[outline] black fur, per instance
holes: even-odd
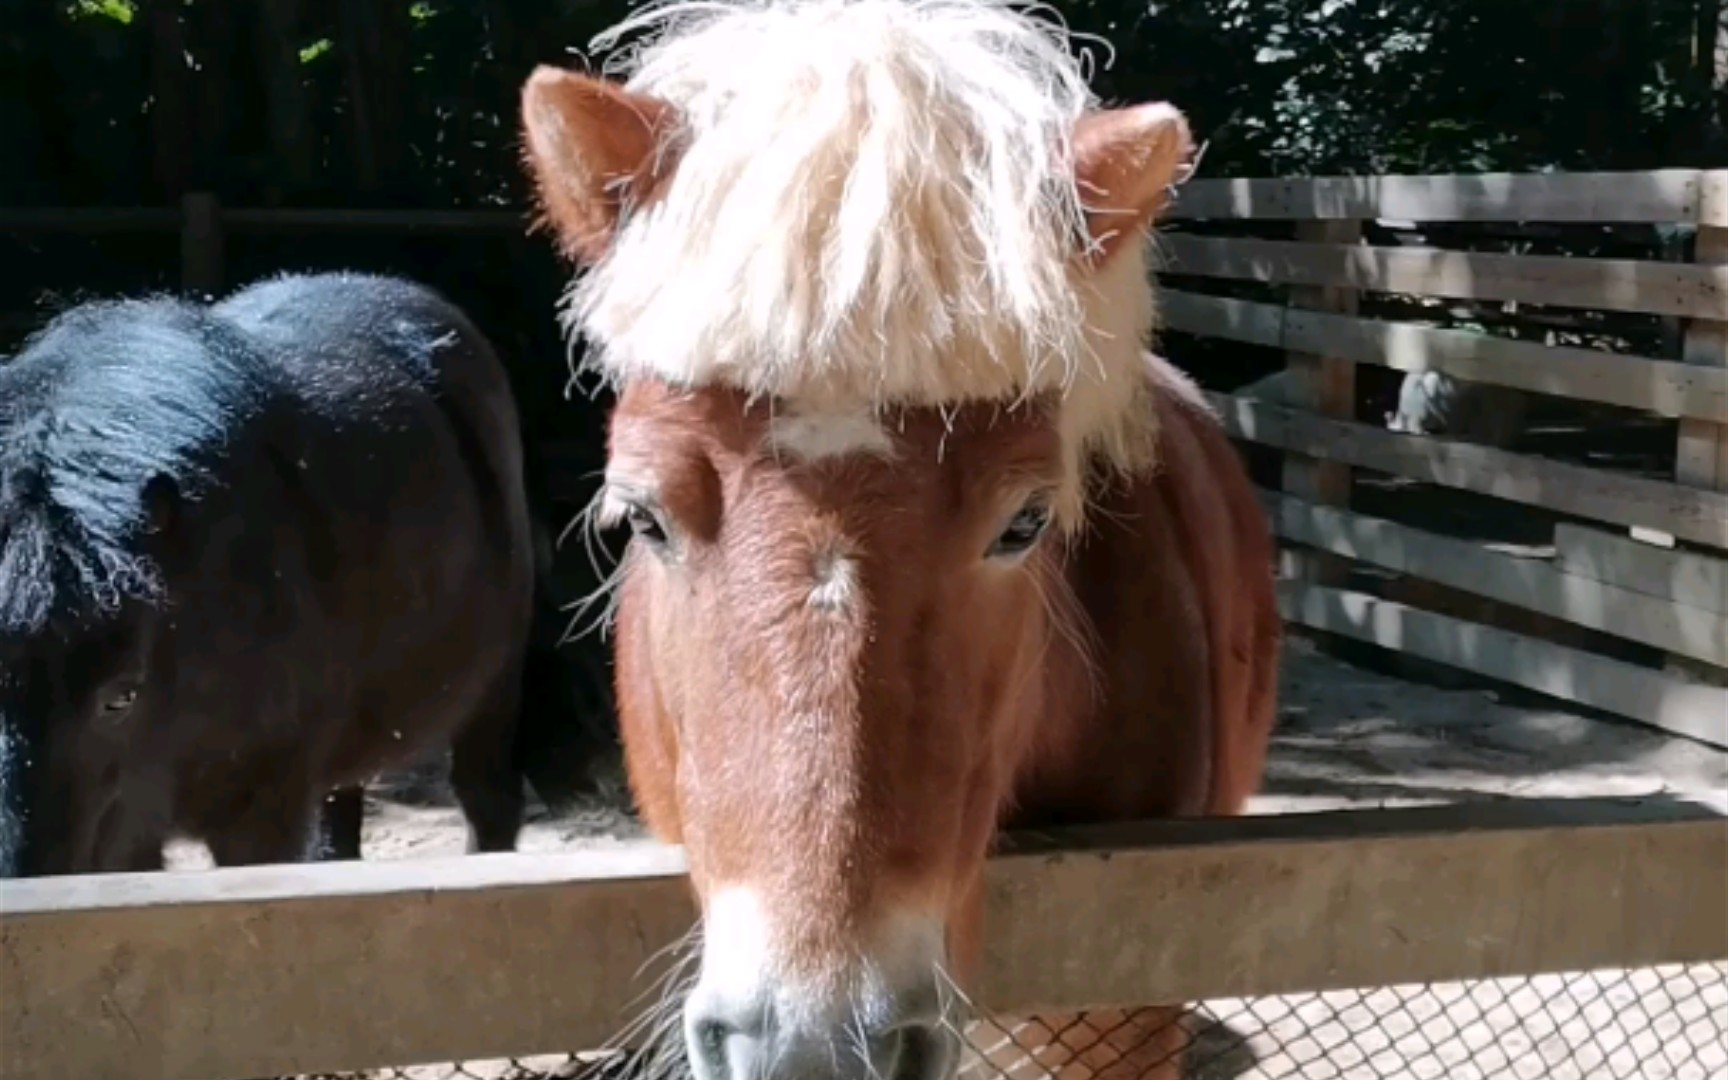
[[[461,312],[429,290],[397,279],[343,273],[273,278],[208,308],[167,298],[86,304],[61,315],[0,368],[0,874],[139,869],[160,865],[161,840],[175,830],[205,839],[222,863],[277,861],[304,853],[323,796],[454,739],[453,779],[480,849],[513,847],[523,792],[513,746],[535,579],[516,407],[494,351]]]

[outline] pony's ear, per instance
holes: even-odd
[[[526,161],[546,221],[554,228],[566,256],[588,264],[604,256],[629,208],[650,200],[673,168],[666,137],[677,119],[674,107],[650,96],[628,92],[612,82],[545,65],[536,68],[524,85],[520,98]]]
[[[1090,258],[1098,264],[1113,256],[1125,242],[1136,241],[1167,204],[1171,188],[1179,180],[1194,150],[1186,118],[1173,106],[1160,102],[1090,113],[1079,120],[1073,138],[1076,176],[1092,247]]]

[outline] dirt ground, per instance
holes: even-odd
[[[1728,963],[1681,969],[1612,972],[1205,1003],[1193,1077],[1205,1080],[1416,1080],[1420,1078],[1718,1080],[1728,1076]],[[1287,646],[1281,718],[1263,794],[1251,806],[1259,814],[1522,798],[1663,795],[1702,803],[1728,815],[1728,754],[1646,729],[1504,697],[1495,691],[1446,689],[1393,679],[1328,658],[1298,638]],[[465,841],[462,821],[435,762],[376,784],[369,797],[364,843],[369,860],[460,854]],[[523,851],[556,851],[613,844],[642,835],[619,796],[556,815],[535,804],[520,844]],[[171,852],[171,865],[189,868],[208,864],[197,845],[181,845]],[[412,1070],[414,1076],[488,1075],[495,1070],[472,1063],[461,1072]]]

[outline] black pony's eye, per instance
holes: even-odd
[[[663,544],[667,542],[667,533],[657,514],[649,508],[640,504],[631,503],[626,509],[625,518],[634,535],[654,544]]]
[[[111,713],[124,711],[131,708],[137,699],[137,690],[126,690],[104,701],[103,706],[104,711]]]
[[[1040,539],[1050,524],[1051,514],[1048,505],[1042,502],[1034,502],[1028,504],[1015,514],[1006,527],[993,543],[988,554],[994,558],[1006,558],[1020,555],[1031,549]]]

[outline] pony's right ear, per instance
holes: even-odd
[[[628,210],[651,200],[674,166],[668,141],[677,121],[675,108],[656,98],[627,91],[611,82],[543,64],[530,75],[520,95],[526,162],[546,221],[554,228],[564,253],[577,262],[592,263],[605,255]]]

